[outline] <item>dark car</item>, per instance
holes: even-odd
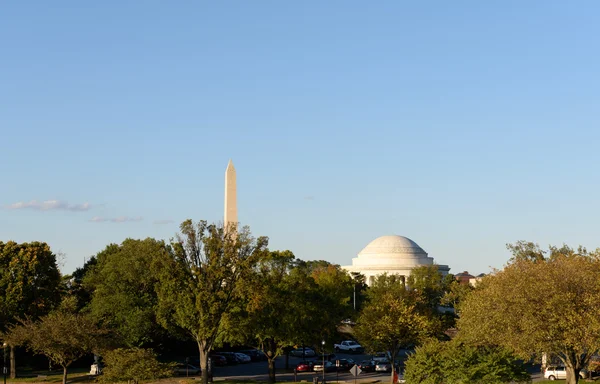
[[[177,363],[173,369],[174,374],[176,375],[195,376],[200,374],[202,370],[198,367],[190,364],[181,363]]]
[[[360,362],[359,367],[362,371],[367,372],[374,372],[376,364],[375,361],[371,360],[364,360]]]
[[[226,360],[228,365],[234,364],[238,364],[240,362],[234,352],[219,352],[219,354],[223,356]]]
[[[334,362],[338,371],[347,371],[351,369],[355,364],[354,360],[352,359],[340,359]]]
[[[267,360],[267,358],[263,351],[255,349],[251,349],[247,350],[240,350],[239,352],[247,355],[250,356],[252,362],[259,361],[263,361]]]
[[[227,360],[223,355],[217,354],[211,354],[210,357],[214,366],[223,366],[227,365]]]

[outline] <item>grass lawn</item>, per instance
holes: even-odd
[[[19,376],[15,379],[7,378],[7,384],[14,383],[62,383],[63,372],[62,368],[51,371],[43,370],[44,371],[22,370],[16,370]],[[80,382],[89,382],[93,381],[93,377],[89,376],[89,369],[81,368],[68,369],[67,381],[75,383]]]

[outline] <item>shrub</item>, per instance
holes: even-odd
[[[137,384],[140,380],[152,380],[171,376],[173,372],[173,365],[168,363],[162,363],[158,361],[155,353],[150,349],[133,348],[129,349],[124,349],[120,348],[107,352],[103,355],[103,359],[105,366],[103,369],[103,374],[100,379],[103,382],[121,382],[126,381],[129,383]]]
[[[456,341],[443,342],[432,340],[417,349],[407,360],[405,370],[405,378],[407,383],[430,384],[454,384],[479,383],[492,384],[514,382],[529,382],[530,378],[521,361],[517,360],[511,353],[502,348],[482,347],[469,346]]]

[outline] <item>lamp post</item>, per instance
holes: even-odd
[[[323,378],[322,383],[325,384],[325,349],[324,351],[325,344],[325,340],[322,341],[322,345],[323,363],[323,367],[322,365],[323,371]]]
[[[4,384],[6,384],[7,370],[7,359],[6,350],[8,345],[5,341],[3,344],[3,374]]]

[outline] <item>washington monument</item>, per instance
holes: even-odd
[[[236,185],[236,172],[232,160],[229,160],[228,166],[227,166],[225,174],[225,188],[224,211],[224,227],[226,231],[232,226],[237,230],[238,216],[237,212]]]

